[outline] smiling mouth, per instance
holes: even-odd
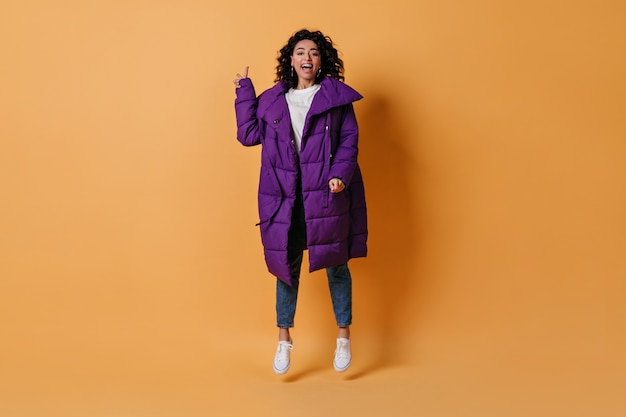
[[[313,67],[314,66],[307,64],[305,64],[300,67],[303,69],[312,69]]]

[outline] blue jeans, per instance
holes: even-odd
[[[296,192],[297,197],[293,207],[291,223],[288,239],[288,258],[292,283],[292,287],[277,279],[276,300],[277,326],[281,328],[292,328],[294,324],[294,319],[296,307],[303,252],[306,247],[306,229],[301,181],[298,176]],[[352,279],[347,264],[330,267],[326,269],[333,308],[338,327],[346,327],[352,324]]]
[[[336,321],[338,327],[346,327],[352,324],[352,284],[351,275],[347,264],[348,263],[328,268],[326,270],[333,308]],[[296,251],[290,259],[290,264],[292,283],[292,287],[277,279],[276,298],[277,327],[282,328],[292,328],[294,325],[294,319],[296,308],[299,285],[299,279],[303,255],[303,251]]]

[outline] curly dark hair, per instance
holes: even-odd
[[[316,84],[325,76],[329,76],[343,82],[344,81],[343,70],[343,62],[338,55],[338,51],[335,47],[330,37],[326,36],[321,31],[311,31],[303,29],[294,34],[288,41],[286,45],[279,51],[278,62],[276,69],[276,77],[275,82],[284,81],[288,84],[290,88],[296,88],[298,80],[297,75],[292,71],[291,64],[291,57],[297,43],[303,40],[310,40],[314,42],[320,50],[321,62],[321,71],[316,77]]]

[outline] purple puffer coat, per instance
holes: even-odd
[[[346,263],[350,258],[365,257],[367,253],[367,217],[364,188],[360,169],[357,162],[358,146],[358,128],[352,103],[363,97],[346,84],[326,76],[320,83],[321,87],[315,96],[305,122],[299,158],[294,144],[289,111],[285,96],[288,87],[283,83],[278,83],[257,97],[251,79],[240,79],[235,105],[237,124],[237,139],[245,146],[262,145],[260,178],[258,200],[261,236],[268,271],[291,286],[287,253],[288,235],[295,198],[298,167],[301,175],[306,227],[306,241],[309,252],[309,271]],[[347,187],[341,192],[331,194],[328,183],[331,178],[340,178]]]

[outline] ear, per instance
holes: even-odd
[[[290,65],[293,66],[294,66],[294,61],[293,54],[290,58]]]

